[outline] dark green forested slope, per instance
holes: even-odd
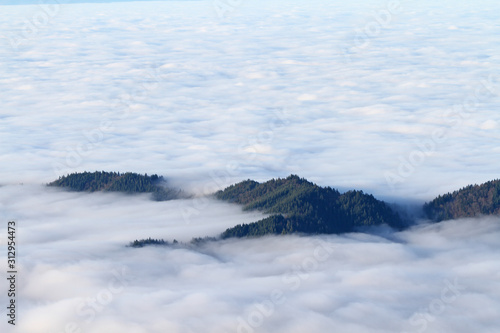
[[[448,193],[444,195],[439,196],[430,202],[424,205],[424,211],[429,218],[435,221],[439,221],[464,217],[472,217],[482,215],[500,214],[500,180],[494,180],[480,185],[470,185],[452,193]]]
[[[135,240],[129,243],[129,247],[141,248],[142,247],[154,245],[163,246],[167,246],[171,244],[169,242],[162,239],[157,239],[147,238],[149,239],[145,239]],[[177,244],[178,243],[175,239],[173,244]]]
[[[249,224],[239,225],[228,229],[222,234],[222,238],[252,236],[259,236],[269,234],[286,234],[298,232],[307,233],[339,233],[352,231],[357,227],[362,226],[386,224],[399,229],[405,226],[402,219],[383,202],[376,199],[371,195],[365,194],[361,191],[351,191],[341,194],[336,190],[329,187],[320,187],[294,174],[285,179],[274,179],[264,183],[260,183],[249,180],[233,185],[215,194],[216,198],[244,205],[244,210],[252,210],[256,209],[272,215],[262,220]]]
[[[95,172],[87,172],[70,174],[48,184],[48,186],[60,187],[75,191],[86,191],[90,192],[101,191],[107,191],[129,193],[152,193],[154,199],[159,201],[170,200],[185,196],[180,190],[166,188],[164,178],[155,174],[150,176],[127,172],[127,173],[97,171]]]

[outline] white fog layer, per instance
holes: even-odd
[[[445,192],[499,178],[500,152],[500,30],[498,1],[349,1],[237,1],[221,0],[68,4],[47,0],[38,5],[10,5],[13,1],[0,2],[0,220],[0,247],[7,253],[7,221],[16,221],[17,313],[16,327],[7,324],[8,278],[0,282],[1,333],[317,333],[322,332],[395,333],[498,333],[500,325],[500,217],[453,220],[435,224],[423,219],[406,231],[397,232],[384,226],[346,235],[289,236],[226,240],[186,246],[193,237],[217,236],[227,228],[259,220],[266,215],[203,196],[245,179],[261,181],[296,174],[322,186],[361,190],[392,203],[419,205]],[[148,195],[67,192],[44,185],[68,173],[99,170],[163,175],[169,184],[195,194],[196,198],[162,202],[151,201]],[[182,242],[177,246],[126,247],[132,241],[149,237]],[[6,255],[1,255],[0,271],[8,272]]]
[[[0,183],[47,182],[69,172],[102,170],[157,173],[196,184],[210,179],[210,172],[225,175],[224,186],[249,177],[261,181],[294,173],[325,186],[363,189],[379,196],[427,199],[472,183],[480,183],[497,177],[500,80],[500,29],[497,14],[500,3],[491,1],[460,2],[454,1],[400,1],[399,9],[387,9],[389,2],[355,1],[347,5],[334,1],[242,1],[220,18],[212,1],[156,2],[58,5],[48,0],[46,6],[3,6],[1,16],[0,83],[2,140],[0,153],[4,162],[0,171]]]
[[[256,239],[234,239],[209,243],[200,247],[159,247],[131,248],[125,246],[134,239],[150,237],[184,241],[193,236],[213,236],[227,227],[260,218],[258,214],[244,214],[235,206],[210,201],[200,216],[185,222],[180,213],[182,207],[195,207],[190,201],[153,202],[141,197],[129,197],[110,194],[80,194],[60,192],[28,186],[0,187],[4,215],[17,217],[19,258],[18,304],[20,315],[17,330],[24,333],[67,332],[100,332],[321,332],[333,330],[347,332],[424,332],[496,332],[499,326],[500,288],[497,282],[500,277],[500,222],[498,218],[467,219],[415,226],[408,231],[396,233],[385,228],[372,229],[372,234],[355,234],[301,237],[297,236],[267,237]],[[0,267],[6,272],[5,262]]]

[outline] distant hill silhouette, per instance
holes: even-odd
[[[444,195],[439,196],[430,202],[424,205],[424,211],[429,219],[436,221],[440,221],[465,217],[471,217],[483,215],[500,215],[500,180],[493,180],[480,185],[470,185],[452,193],[448,193]]]
[[[59,187],[74,191],[82,191],[93,192],[100,191],[129,193],[127,194],[138,193],[152,193],[154,200],[161,201],[176,199],[187,196],[180,190],[166,187],[166,183],[163,177],[155,174],[151,176],[128,172],[126,173],[97,171],[95,172],[89,172],[75,173],[61,177],[57,180],[47,184],[48,186]]]
[[[249,180],[238,183],[216,193],[215,198],[244,205],[244,210],[259,210],[272,215],[254,223],[239,225],[228,229],[222,234],[222,238],[254,236],[260,236],[270,234],[279,234],[302,233],[315,234],[324,233],[328,234],[354,231],[357,227],[386,224],[397,229],[402,229],[405,225],[399,215],[391,209],[388,205],[361,191],[351,191],[341,194],[336,190],[329,187],[320,187],[294,174],[284,179],[275,179],[262,183]]]

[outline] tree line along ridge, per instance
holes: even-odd
[[[386,224],[399,231],[411,225],[411,221],[404,219],[386,203],[363,191],[353,190],[342,193],[332,187],[321,187],[296,175],[291,175],[286,178],[278,178],[261,183],[251,180],[239,182],[213,194],[216,199],[241,205],[245,211],[258,210],[270,216],[252,223],[239,224],[224,231],[217,237],[224,239],[234,237],[251,237],[299,233],[306,234],[336,234],[355,231],[360,227]],[[96,171],[92,172],[73,173],[62,177],[46,185],[74,191],[96,192],[151,193],[153,199],[158,201],[171,200],[191,197],[180,189],[170,188],[163,176],[131,173]],[[473,217],[483,215],[500,215],[500,180],[496,179],[480,185],[470,185],[452,193],[441,195],[422,206],[423,211],[429,219],[436,222],[464,217]],[[136,248],[148,245],[168,245],[168,242],[149,238],[135,241],[129,245]],[[210,237],[192,239],[194,244],[217,239]]]

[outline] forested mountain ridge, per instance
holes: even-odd
[[[244,205],[244,210],[252,210],[256,209],[272,215],[269,217],[253,223],[240,225],[228,229],[222,234],[222,238],[234,237],[259,236],[270,234],[311,233],[338,233],[354,231],[355,227],[386,224],[401,230],[405,224],[399,215],[383,202],[376,199],[371,195],[366,194],[361,191],[350,191],[343,194],[336,190],[329,187],[321,187],[295,175],[292,175],[284,179],[274,179],[264,183],[247,180],[231,186],[214,194],[216,198]]]
[[[355,231],[359,227],[385,224],[400,230],[408,226],[409,222],[402,219],[400,215],[385,203],[362,191],[353,190],[343,193],[330,187],[321,187],[295,175],[284,178],[273,179],[262,183],[251,180],[242,181],[214,194],[217,199],[242,205],[244,210],[259,210],[271,216],[249,224],[240,224],[225,230],[219,238],[255,236],[298,233],[311,234],[329,234]],[[151,193],[154,200],[161,201],[185,198],[190,197],[181,190],[167,187],[164,178],[155,174],[149,176],[145,174],[96,171],[68,174],[46,185],[63,188],[73,191],[140,193]],[[428,218],[437,222],[444,220],[485,215],[500,215],[500,180],[493,180],[480,185],[470,185],[452,193],[441,195],[430,202],[424,204],[423,209]],[[156,242],[140,240],[136,245],[150,245]]]
[[[48,184],[48,186],[61,187],[73,191],[79,191],[94,192],[98,191],[131,193],[152,193],[154,200],[161,201],[169,200],[186,197],[186,194],[179,190],[166,187],[166,182],[163,177],[155,174],[151,176],[128,172],[124,173],[114,172],[95,171],[97,172],[91,172],[73,173],[66,176],[59,177],[59,179]]]
[[[440,221],[465,217],[471,217],[483,215],[500,215],[500,180],[497,179],[480,185],[470,185],[452,193],[448,193],[444,195],[439,196],[430,202],[424,205],[424,211],[429,219],[439,222]]]

